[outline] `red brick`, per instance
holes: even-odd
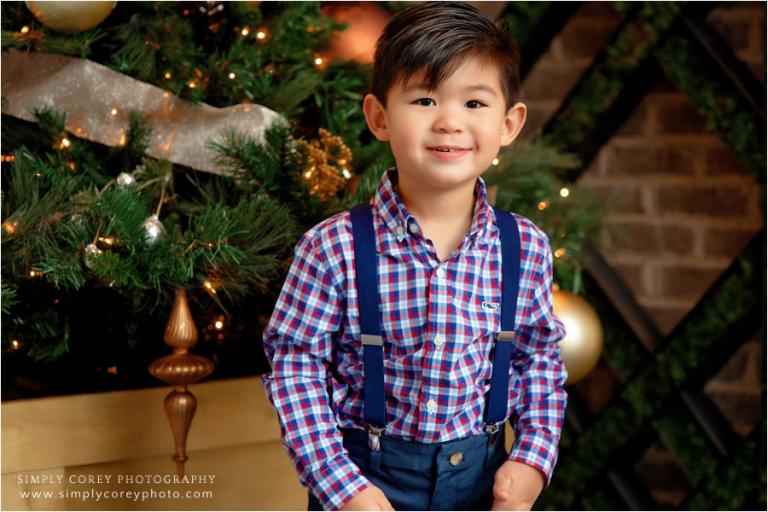
[[[609,21],[606,23],[579,23],[578,20],[573,20],[566,25],[557,37],[557,42],[560,46],[561,50],[561,58],[567,62],[572,60],[585,59],[591,60],[596,56],[606,43],[614,31],[616,23]]]
[[[741,172],[745,172],[740,162],[730,149],[724,146],[708,149],[706,155],[706,173],[709,175],[719,175],[736,173]]]
[[[662,335],[665,336],[669,334],[674,329],[690,310],[692,308],[665,306],[646,306],[645,308],[658,327]]]
[[[668,101],[654,105],[657,133],[662,134],[680,134],[701,133],[706,131],[705,121],[689,101]]]
[[[753,393],[747,392],[740,387],[729,391],[717,389],[712,389],[707,386],[704,389],[729,422],[734,429],[739,435],[744,436],[751,430],[764,415],[761,404],[765,402],[761,398],[759,386],[756,385]]]
[[[693,253],[694,234],[691,228],[684,226],[662,225],[651,225],[644,223],[610,222],[608,231],[612,240],[616,247],[627,250],[660,254],[688,255]]]
[[[617,272],[624,282],[633,292],[635,296],[647,295],[649,292],[648,288],[643,278],[642,266],[639,264],[612,262],[612,269]]]
[[[735,52],[748,47],[749,43],[749,39],[750,23],[749,19],[723,19],[714,12],[708,18],[711,25],[721,36],[723,39],[731,48]]]
[[[640,460],[634,464],[634,470],[654,501],[662,509],[677,509],[691,489],[688,478],[662,441],[658,441],[645,452]]]
[[[614,213],[644,213],[642,198],[642,191],[640,187],[627,185],[599,184],[591,183],[587,185],[579,185],[579,188],[586,191],[600,201],[607,211]]]
[[[697,301],[710,286],[714,283],[718,276],[722,273],[723,269],[703,268],[694,268],[682,266],[669,266],[655,269],[658,286],[661,296],[668,298],[685,299]]]
[[[741,382],[750,377],[748,368],[753,367],[760,356],[760,349],[759,344],[755,341],[751,341],[746,343],[733,355],[729,361],[725,363],[712,380],[720,382]]]
[[[594,1],[596,2],[582,2],[573,16],[582,19],[593,18],[604,19],[610,19],[618,22],[624,17],[613,8],[612,2]]]
[[[560,64],[556,65],[548,64],[546,65],[537,65],[525,81],[522,88],[524,97],[529,100],[552,99],[562,100],[576,83],[585,70],[584,66],[576,65],[566,65]]]
[[[613,145],[610,149],[607,167],[608,175],[619,175],[640,174],[644,175],[657,174],[694,174],[696,161],[694,153],[689,149],[671,146],[654,147],[640,146],[632,147]]]
[[[714,217],[731,216],[744,216],[751,210],[751,196],[748,190],[742,187],[732,186],[680,186],[657,186],[656,209],[658,213],[681,213],[710,215]]]
[[[707,256],[716,257],[736,257],[746,245],[754,236],[756,232],[753,230],[741,230],[733,228],[726,229],[720,228],[711,228],[706,231],[704,237],[704,251]]]

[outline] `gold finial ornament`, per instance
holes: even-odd
[[[186,387],[208,376],[213,370],[213,364],[206,358],[188,352],[197,343],[198,333],[187,302],[186,291],[182,289],[177,289],[174,304],[165,330],[164,339],[167,345],[173,349],[173,353],[153,361],[149,367],[150,373],[155,377],[173,386],[173,390],[165,397],[164,406],[169,420],[175,443],[175,453],[172,458],[177,462],[177,472],[181,477],[184,473],[184,464],[188,457],[186,453],[186,443],[189,429],[197,407],[197,399]]]

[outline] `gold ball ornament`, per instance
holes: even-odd
[[[565,325],[566,335],[560,342],[561,354],[568,373],[566,385],[574,384],[583,378],[595,368],[602,352],[603,346],[603,330],[598,316],[592,306],[581,297],[566,291],[558,290],[553,293],[554,310],[555,314]]]
[[[26,6],[41,23],[54,30],[64,32],[81,32],[95,27],[105,20],[112,11],[117,2],[113,1],[26,1]]]

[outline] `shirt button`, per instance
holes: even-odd
[[[463,452],[455,452],[450,456],[449,461],[451,465],[456,466],[460,464],[463,460],[464,459]]]
[[[409,225],[409,231],[413,234],[415,234],[419,232],[419,228],[417,224],[413,223]]]
[[[439,335],[436,335],[434,339],[434,344],[438,347],[442,346],[444,342],[445,341],[443,337]]]
[[[404,228],[400,225],[399,224],[396,228],[396,233],[399,235],[403,235],[404,231]]]
[[[446,277],[445,276],[445,272],[443,268],[438,268],[436,272],[436,275],[440,278]]]
[[[427,410],[432,413],[434,413],[437,409],[437,404],[435,400],[434,399],[430,399],[427,403]]]

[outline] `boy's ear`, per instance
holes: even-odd
[[[389,141],[389,133],[386,109],[384,107],[375,95],[369,93],[365,97],[363,103],[363,110],[367,124],[370,130],[379,141]]]
[[[506,146],[512,143],[517,137],[525,122],[527,114],[527,107],[523,102],[518,102],[510,108],[505,117],[502,129],[501,146]]]

